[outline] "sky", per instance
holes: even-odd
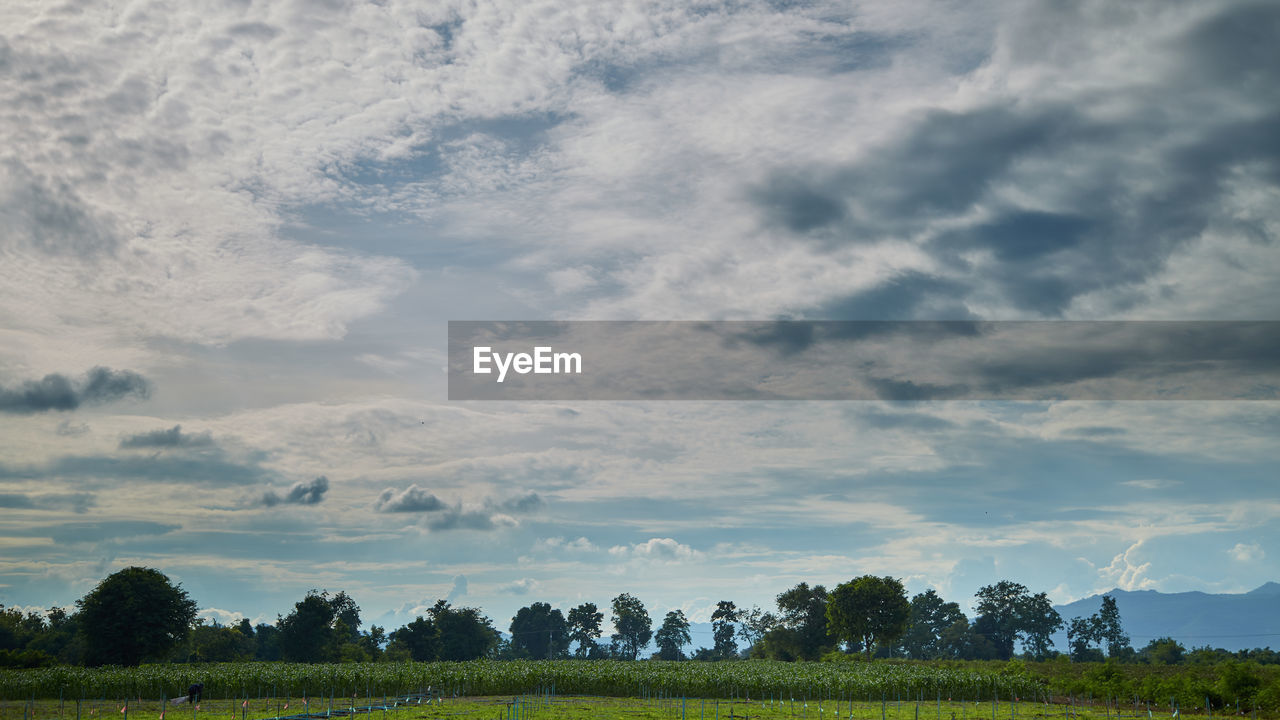
[[[1010,578],[1063,604],[1110,588],[1239,593],[1280,577],[1280,401],[1080,401],[1076,400],[449,402],[446,387],[448,320],[1280,320],[1280,5],[1264,2],[721,2],[642,0],[47,2],[0,5],[0,604],[36,609],[70,605],[109,573],[132,564],[158,568],[183,585],[209,619],[272,622],[311,588],[348,592],[370,622],[397,628],[440,599],[481,608],[504,630],[519,607],[538,600],[564,608],[633,593],[659,618],[673,608],[705,622],[719,599],[771,608],[775,595],[800,581],[833,585],[867,573],[900,577],[912,594],[932,587],[968,609],[979,586]]]

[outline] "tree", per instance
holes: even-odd
[[[832,636],[849,643],[860,643],[868,659],[872,657],[874,650],[898,638],[906,631],[911,608],[902,583],[895,578],[864,575],[836,587],[831,593],[826,608],[827,626]]]
[[[1185,648],[1170,636],[1151,640],[1142,650],[1140,654],[1143,659],[1152,664],[1171,665],[1181,664],[1184,660]]]
[[[603,620],[603,614],[599,611],[594,603],[585,603],[570,610],[567,619],[570,640],[577,643],[576,656],[580,658],[590,657],[592,649],[597,646],[595,640],[602,635],[601,625]]]
[[[779,620],[773,613],[765,611],[754,605],[750,611],[739,611],[740,615],[739,635],[747,642],[748,651],[755,652],[758,646],[766,635],[772,630]]]
[[[310,590],[302,601],[297,602],[289,615],[278,619],[277,624],[279,631],[278,642],[282,659],[293,662],[318,663],[338,660],[338,643],[334,633],[335,611],[328,594]]]
[[[625,658],[635,660],[642,649],[647,646],[652,636],[652,622],[642,602],[630,594],[624,593],[614,598],[612,602],[613,615],[611,619],[617,632],[610,636],[618,645],[620,655]]]
[[[740,620],[742,613],[732,601],[719,601],[716,609],[711,616],[713,627],[714,646],[713,651],[715,656],[720,659],[737,658],[737,644],[735,640],[736,629],[735,624]]]
[[[1076,662],[1082,662],[1101,659],[1101,652],[1094,650],[1091,646],[1099,641],[1099,627],[1095,616],[1088,618],[1075,617],[1069,622],[1067,636],[1071,659]]]
[[[410,659],[422,662],[432,661],[438,659],[440,644],[439,631],[433,622],[418,615],[415,620],[394,631],[390,635],[390,643],[387,650],[388,654],[407,654]]]
[[[446,600],[439,600],[429,611],[432,620],[439,630],[440,640],[439,660],[458,661],[472,660],[488,656],[497,648],[500,635],[489,619],[479,609],[470,607],[454,608]]]
[[[567,624],[563,615],[559,609],[552,609],[548,603],[536,602],[519,610],[510,625],[512,651],[516,657],[528,657],[536,659],[549,659],[561,657],[567,654],[570,641]]]
[[[689,631],[689,623],[682,610],[674,610],[667,613],[661,626],[654,637],[659,650],[657,658],[665,660],[681,660],[685,658],[681,648],[691,642]]]
[[[999,659],[1011,659],[1015,641],[1022,638],[1031,652],[1046,655],[1051,649],[1050,635],[1062,626],[1062,619],[1054,609],[1046,594],[1042,593],[1032,596],[1024,585],[1008,581],[1001,582],[981,588],[976,595],[980,602],[977,607],[978,617],[974,625],[974,630],[986,636],[994,647]]]
[[[1020,609],[1020,627],[1025,636],[1024,647],[1036,660],[1042,660],[1053,651],[1052,635],[1063,627],[1062,617],[1053,607],[1046,593],[1042,592],[1025,599]]]
[[[144,660],[162,660],[181,641],[186,638],[196,617],[197,605],[180,586],[172,584],[167,576],[154,568],[128,567],[107,577],[93,590],[77,602],[76,618],[84,638],[85,662],[90,665],[116,664],[130,666],[139,664]]]
[[[761,655],[784,660],[816,660],[832,646],[827,630],[826,606],[829,594],[822,585],[810,586],[802,582],[794,587],[779,594],[776,599],[780,614],[779,622],[763,638]]]
[[[1101,604],[1096,623],[1098,631],[1099,642],[1104,639],[1107,643],[1107,649],[1109,657],[1119,657],[1131,651],[1129,636],[1123,630],[1116,600],[1109,595],[1103,595]]]
[[[976,595],[979,600],[977,608],[978,618],[975,624],[975,629],[986,636],[996,649],[1000,659],[1008,659],[1012,657],[1014,644],[1019,635],[1021,605],[1028,596],[1028,589],[1021,584],[1006,580],[981,588]]]
[[[934,659],[951,656],[943,648],[943,634],[960,620],[966,620],[964,630],[968,630],[967,619],[957,603],[944,601],[935,590],[930,589],[911,598],[908,628],[902,639],[902,647],[911,659]]]

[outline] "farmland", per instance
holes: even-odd
[[[932,664],[909,662],[788,663],[771,661],[705,663],[646,661],[480,661],[475,662],[306,664],[272,663],[175,664],[95,668],[66,666],[0,671],[0,701],[5,701],[5,718],[30,717],[86,720],[108,711],[119,713],[129,698],[134,718],[158,719],[164,699],[183,695],[189,685],[200,681],[206,688],[201,717],[249,720],[299,712],[382,704],[382,698],[431,689],[443,695],[446,704],[468,708],[464,714],[478,714],[477,698],[536,698],[519,708],[542,707],[542,703],[573,696],[632,698],[640,708],[685,703],[685,720],[691,698],[702,708],[704,700],[739,717],[806,717],[838,717],[931,718],[968,718],[1069,717],[1082,711],[1110,718],[1123,711],[1144,716],[1148,707],[1168,713],[1175,704],[1184,712],[1204,711],[1206,700],[1218,714],[1253,713],[1253,707],[1234,698],[1215,668],[1005,663]],[[422,707],[391,709],[389,718],[433,717]],[[1257,678],[1264,695],[1280,680],[1269,672]],[[193,716],[193,707],[170,710],[173,719]],[[1262,716],[1275,717],[1274,709],[1261,702]],[[538,720],[559,720],[559,716],[540,714]],[[499,716],[494,712],[475,716],[487,719]]]

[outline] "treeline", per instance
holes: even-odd
[[[738,608],[734,601],[720,601],[712,615],[712,644],[691,651],[690,623],[681,610],[668,611],[656,626],[641,600],[621,593],[603,610],[590,601],[564,611],[538,601],[520,609],[510,621],[506,639],[480,608],[455,606],[442,599],[406,625],[391,631],[376,625],[364,628],[358,605],[344,592],[309,592],[273,624],[244,621],[228,626],[196,618],[196,602],[158,570],[130,567],[109,576],[70,609],[55,608],[44,615],[0,607],[0,666],[33,667],[57,664],[136,665],[142,662],[190,663],[248,661],[353,662],[497,659],[639,659],[653,641],[657,659],[709,661],[761,658],[789,661],[847,658],[851,656],[929,660],[1024,660],[1102,661],[1159,665],[1210,664],[1241,660],[1264,664],[1280,664],[1280,653],[1268,649],[1233,652],[1207,648],[1188,650],[1171,637],[1154,640],[1140,649],[1132,648],[1113,597],[1104,597],[1099,613],[1065,622],[1046,597],[1012,581],[1002,581],[978,590],[975,618],[969,619],[958,605],[929,590],[909,598],[900,581],[890,577],[861,576],[831,589],[802,582],[776,596],[776,610]],[[1070,651],[1064,654],[1052,646],[1051,635],[1066,627]],[[608,611],[615,632],[604,638],[604,611]]]

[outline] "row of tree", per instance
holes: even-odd
[[[958,605],[929,590],[910,598],[897,578],[863,575],[828,591],[824,586],[800,583],[776,596],[777,612],[738,608],[733,601],[719,601],[711,616],[713,644],[685,655],[691,640],[689,620],[680,609],[666,613],[656,631],[645,604],[631,594],[619,594],[608,607],[614,632],[603,640],[604,611],[588,601],[564,612],[540,601],[521,608],[511,620],[506,639],[478,607],[455,607],[443,599],[392,633],[374,624],[363,632],[359,606],[346,593],[310,592],[274,624],[252,625],[248,619],[230,627],[197,619],[196,603],[157,569],[131,567],[110,575],[76,604],[74,613],[56,607],[44,615],[0,608],[0,665],[34,666],[57,663],[134,665],[144,661],[195,662],[249,660],[320,662],[388,660],[466,660],[478,658],[596,658],[638,659],[653,641],[659,659],[729,660],[746,657],[812,661],[834,652],[926,659],[1010,659],[1019,642],[1028,660],[1057,656],[1050,637],[1066,625],[1071,660],[1102,660],[1104,644],[1109,657],[1163,663],[1183,662],[1186,650],[1169,638],[1158,639],[1139,652],[1130,647],[1114,598],[1104,596],[1100,612],[1065,624],[1044,592],[1033,594],[1023,585],[1005,580],[979,589],[975,617],[971,622]],[[1249,659],[1276,662],[1276,652],[1250,651]]]

